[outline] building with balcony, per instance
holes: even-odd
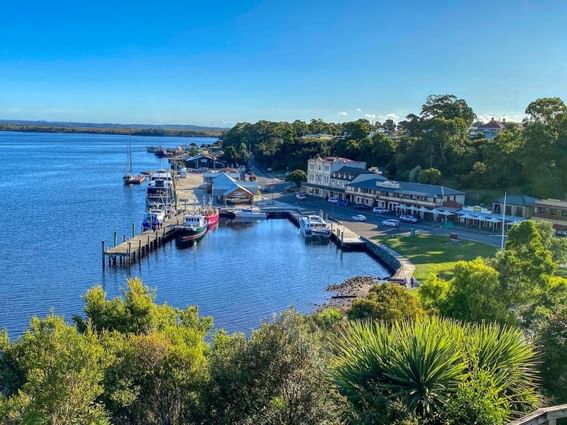
[[[536,200],[534,204],[534,212],[531,218],[535,220],[548,222],[557,230],[563,231],[567,230],[567,201],[552,199],[547,199],[543,200]]]
[[[327,157],[323,158],[319,157],[308,160],[307,182],[302,185],[304,191],[309,195],[327,199],[333,197],[338,197],[337,194],[344,193],[336,178],[335,185],[331,191],[331,176],[343,167],[347,166],[351,169],[356,169],[366,173],[366,163],[362,161],[354,161],[346,158],[336,157]]]
[[[439,207],[447,207],[457,209],[462,207],[465,203],[465,193],[460,191],[443,186],[408,182],[401,182],[385,179],[381,176],[377,176],[373,178],[362,179],[358,181],[356,179],[346,186],[345,197],[347,201],[372,207],[386,208],[392,211],[398,212],[410,206],[418,208],[422,207],[427,209],[431,209]]]

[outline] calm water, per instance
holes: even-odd
[[[126,170],[126,153],[127,137],[109,135],[45,134],[0,132],[0,192],[0,221],[3,225],[0,240],[0,328],[7,328],[12,336],[20,334],[32,315],[45,315],[51,310],[68,318],[82,310],[81,297],[89,287],[101,283],[110,296],[118,294],[128,275],[139,276],[148,284],[158,289],[158,300],[177,306],[198,305],[202,313],[214,316],[216,326],[232,330],[248,331],[275,312],[292,305],[305,312],[328,296],[324,289],[327,285],[356,274],[383,276],[388,273],[365,253],[339,253],[333,245],[307,244],[293,225],[284,220],[271,220],[248,224],[225,222],[216,230],[208,234],[198,246],[180,251],[172,242],[135,265],[130,270],[101,268],[100,240],[110,242],[113,230],[121,235],[129,232],[132,222],[139,226],[143,217],[145,186],[123,187],[121,178]],[[147,145],[174,146],[191,143],[209,143],[215,139],[132,137],[134,171],[159,168],[161,161],[145,151]]]

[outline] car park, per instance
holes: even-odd
[[[395,219],[389,219],[382,221],[382,223],[381,224],[386,227],[392,227],[392,228],[401,226],[400,225],[400,221]]]
[[[360,210],[369,210],[372,208],[366,204],[358,203],[354,205],[354,208]]]
[[[360,214],[352,216],[352,220],[354,221],[363,222],[367,220],[366,216],[362,215],[363,214]]]
[[[410,223],[417,223],[418,221],[419,220],[415,217],[410,215],[400,215],[399,220],[403,222]]]
[[[387,208],[374,207],[372,211],[373,211],[374,214],[386,214],[390,213],[390,210],[386,209]]]

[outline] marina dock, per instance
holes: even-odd
[[[147,256],[150,252],[169,240],[174,236],[175,226],[183,221],[183,212],[173,217],[167,218],[159,229],[153,230],[148,230],[135,235],[135,227],[133,224],[133,236],[127,240],[124,235],[123,242],[117,244],[117,235],[114,231],[113,240],[113,246],[107,248],[105,241],[102,241],[102,258],[103,268],[107,258],[109,266],[128,266],[134,262],[139,261],[143,256]]]
[[[342,224],[338,222],[331,222],[331,238],[336,244],[336,245],[342,249],[364,249],[366,242],[357,234]]]

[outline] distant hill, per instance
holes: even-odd
[[[0,131],[44,132],[83,133],[108,134],[125,134],[153,136],[180,136],[184,137],[199,136],[219,137],[229,129],[220,127],[211,127],[180,124],[128,124],[106,123],[60,122],[55,121],[15,120],[0,120]]]

